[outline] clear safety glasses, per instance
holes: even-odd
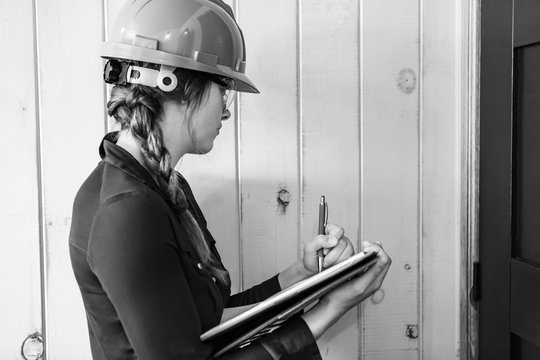
[[[222,95],[223,99],[223,111],[227,110],[234,101],[236,97],[235,84],[234,80],[229,78],[223,77],[215,77],[211,80],[218,85]]]

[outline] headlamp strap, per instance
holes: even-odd
[[[134,84],[139,84],[151,87],[157,87],[157,80],[159,73],[159,71],[138,66],[130,65],[127,70],[126,78],[127,82]]]
[[[131,65],[127,62],[111,59],[106,63],[104,71],[104,80],[106,83],[124,85],[128,83],[145,85],[153,88],[158,87],[165,92],[169,92],[175,89],[178,83],[176,76],[174,73],[175,67],[163,65],[160,66],[160,70],[156,70],[138,66]]]

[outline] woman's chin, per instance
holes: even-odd
[[[213,146],[213,142],[209,143],[211,144],[205,144],[204,146],[200,146],[196,149],[196,153],[200,155],[203,155],[208,153],[212,150]]]

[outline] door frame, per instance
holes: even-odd
[[[482,0],[464,0],[463,19],[463,31],[462,38],[466,40],[462,57],[463,66],[462,75],[462,135],[461,182],[462,193],[461,202],[461,257],[460,276],[461,291],[460,295],[461,303],[460,338],[461,342],[460,359],[478,359],[479,349],[479,324],[478,301],[480,296],[479,281],[479,230],[480,164],[480,125],[481,101],[480,97],[481,89],[480,77],[481,67],[481,10]]]

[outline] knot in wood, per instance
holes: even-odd
[[[416,88],[416,84],[417,80],[415,72],[411,69],[402,69],[398,74],[396,79],[397,85],[400,90],[401,91],[406,94],[411,94],[414,90]]]
[[[289,205],[291,198],[291,194],[287,191],[288,190],[282,189],[278,192],[277,200],[279,205],[280,205],[285,207]]]

